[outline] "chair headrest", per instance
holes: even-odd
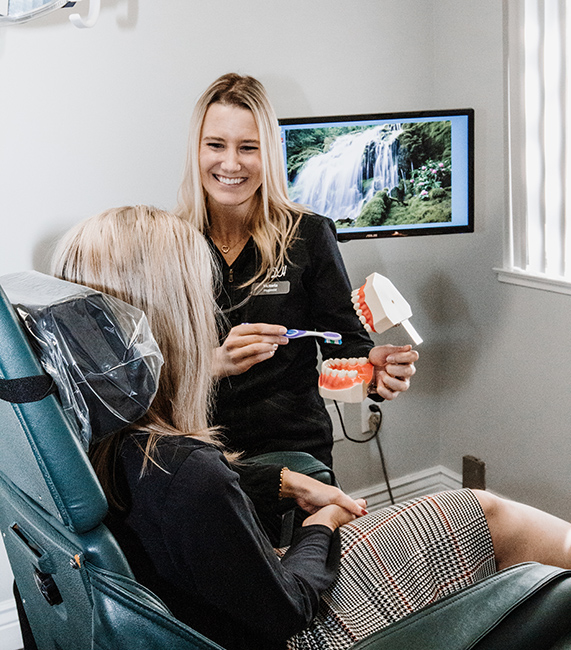
[[[1,276],[0,283],[18,314],[45,370],[56,383],[64,411],[71,420],[85,449],[92,443],[96,442],[134,422],[144,415],[156,394],[163,358],[143,312],[116,298],[89,288],[33,271]]]

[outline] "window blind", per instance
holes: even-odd
[[[566,10],[566,0],[505,0],[504,7],[507,19],[508,121],[510,219],[508,228],[504,266],[518,274],[527,274],[542,279],[550,279],[571,284],[571,98],[566,78],[571,72],[571,61],[566,43],[571,31],[571,10]]]

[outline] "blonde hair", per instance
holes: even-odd
[[[132,427],[150,433],[146,447],[146,458],[151,460],[161,435],[188,435],[212,442],[216,440],[208,424],[212,387],[211,354],[217,343],[211,255],[207,244],[201,234],[186,221],[159,209],[140,205],[112,209],[84,221],[70,230],[60,242],[53,259],[52,272],[62,279],[85,285],[117,297],[144,311],[164,358],[164,362],[157,394],[147,414]],[[114,441],[103,441],[103,448],[110,449]],[[102,463],[110,461],[107,455]]]
[[[206,233],[209,226],[207,203],[200,176],[199,153],[203,123],[208,108],[216,103],[240,107],[251,111],[258,127],[262,168],[262,184],[258,191],[255,208],[247,225],[258,248],[261,257],[259,270],[247,284],[263,276],[269,278],[275,269],[286,263],[288,249],[294,240],[300,215],[308,211],[301,206],[292,202],[288,197],[278,120],[263,85],[255,78],[228,72],[210,85],[197,102],[191,120],[186,162],[183,179],[179,192],[176,214],[190,220],[201,232]]]

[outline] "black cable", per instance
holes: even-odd
[[[345,438],[356,443],[365,443],[370,441],[375,437],[380,456],[382,468],[391,504],[394,505],[395,503],[389,479],[383,450],[379,435],[382,423],[382,411],[376,402],[369,405],[369,410],[379,414],[378,423],[374,430],[370,430],[371,434],[369,437],[361,439],[356,439],[349,436],[346,430],[341,412],[338,404],[336,400],[333,400],[339,419],[340,424]],[[369,431],[363,433],[365,436]]]
[[[352,442],[359,443],[364,443],[368,442],[373,439],[377,435],[380,428],[380,422],[378,427],[373,431],[372,431],[370,436],[366,438],[360,439],[351,438],[348,434],[346,430],[339,406],[336,400],[332,400],[336,408],[344,437]],[[365,435],[369,433],[369,431],[363,433]]]
[[[391,504],[394,505],[395,503],[389,479],[385,461],[384,454],[381,443],[380,436],[376,435],[376,441],[378,448],[379,452],[384,476]],[[382,412],[380,408],[377,404],[370,404],[369,409],[373,412],[378,412],[380,416],[379,420],[379,424],[377,430],[377,434],[379,431],[381,426],[382,420]]]

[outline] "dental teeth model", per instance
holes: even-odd
[[[396,325],[402,325],[416,346],[423,341],[409,320],[412,315],[410,306],[389,279],[377,273],[373,273],[367,277],[364,285],[352,292],[352,300],[355,311],[367,331],[381,333]],[[373,378],[373,367],[366,358],[330,359],[323,362],[319,382],[319,391],[322,397],[350,403],[361,402],[367,397],[369,384]]]
[[[373,367],[366,358],[336,359],[330,359],[323,362],[319,382],[319,391],[322,397],[345,402],[355,403],[362,402],[367,396],[367,389],[373,377]]]
[[[367,331],[381,333],[396,325],[402,325],[416,346],[423,341],[408,319],[413,315],[410,306],[389,279],[377,273],[373,273],[367,277],[364,285],[352,292],[352,302],[356,312]]]

